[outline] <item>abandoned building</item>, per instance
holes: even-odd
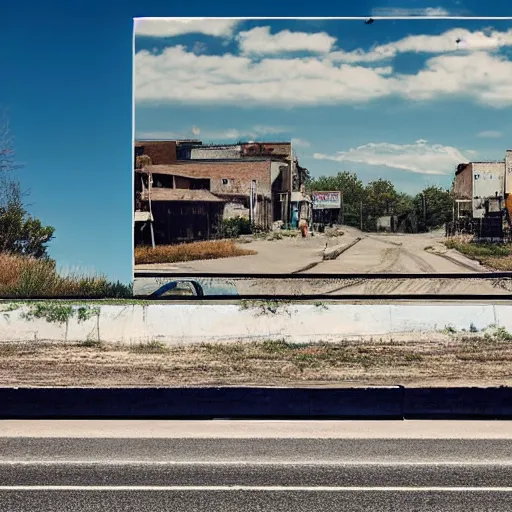
[[[483,218],[486,211],[496,211],[506,206],[510,208],[510,194],[512,187],[512,150],[507,150],[504,161],[472,162],[459,164],[456,169],[454,185],[454,194],[456,202],[456,218],[469,217],[476,219]]]
[[[252,142],[233,144],[213,144],[207,145],[203,144],[199,141],[177,141],[177,160],[240,160],[265,159],[270,158],[274,161],[280,161],[288,165],[291,178],[290,185],[291,189],[290,192],[299,192],[302,185],[304,185],[308,176],[308,170],[300,166],[297,157],[294,156],[291,142]]]
[[[481,239],[499,239],[503,238],[503,221],[506,220],[509,225],[512,217],[512,196],[511,192],[512,186],[512,150],[507,150],[503,161],[473,162],[459,164],[456,169],[453,190],[455,198],[454,221],[453,229],[457,231],[461,225],[466,230],[475,230]]]
[[[270,229],[277,220],[287,224],[290,220],[292,199],[296,200],[297,193],[293,194],[293,170],[300,175],[295,181],[300,181],[307,170],[290,164],[286,157],[286,151],[282,150],[275,156],[264,155],[233,157],[233,153],[220,152],[214,155],[212,146],[205,146],[206,155],[198,152],[195,156],[210,156],[210,158],[192,158],[189,152],[202,146],[196,141],[137,141],[135,148],[135,245],[164,244],[219,237],[222,221],[239,217],[248,219],[252,225],[264,230]],[[242,155],[245,151],[236,149],[236,155]],[[232,152],[234,146],[227,147]]]

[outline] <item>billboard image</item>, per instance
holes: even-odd
[[[311,196],[313,209],[319,209],[317,210],[326,209],[341,209],[341,192],[323,192],[319,191],[317,192],[312,192]]]
[[[290,19],[138,18],[134,20],[134,87],[133,196],[134,292],[136,296],[175,297],[286,295],[293,296],[397,295],[410,293],[507,295],[512,292],[507,276],[492,273],[512,271],[510,178],[511,149],[507,146],[507,116],[501,115],[512,103],[501,77],[512,75],[507,20],[445,19],[378,19],[369,24],[360,19]],[[465,118],[454,133],[453,119]],[[498,250],[484,244],[501,244]]]

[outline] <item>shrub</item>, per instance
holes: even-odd
[[[219,231],[219,236],[222,238],[236,238],[241,235],[250,234],[253,232],[250,220],[246,218],[242,217],[237,217],[235,218],[222,220]]]

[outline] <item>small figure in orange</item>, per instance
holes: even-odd
[[[301,219],[300,224],[299,222],[299,227],[303,238],[307,237],[308,229],[307,221],[305,219]]]

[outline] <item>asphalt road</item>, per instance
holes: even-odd
[[[505,422],[235,422],[224,421],[204,422],[22,422],[0,421],[0,509],[11,512],[52,511],[224,511],[395,511],[400,510],[429,511],[512,511],[512,424]]]

